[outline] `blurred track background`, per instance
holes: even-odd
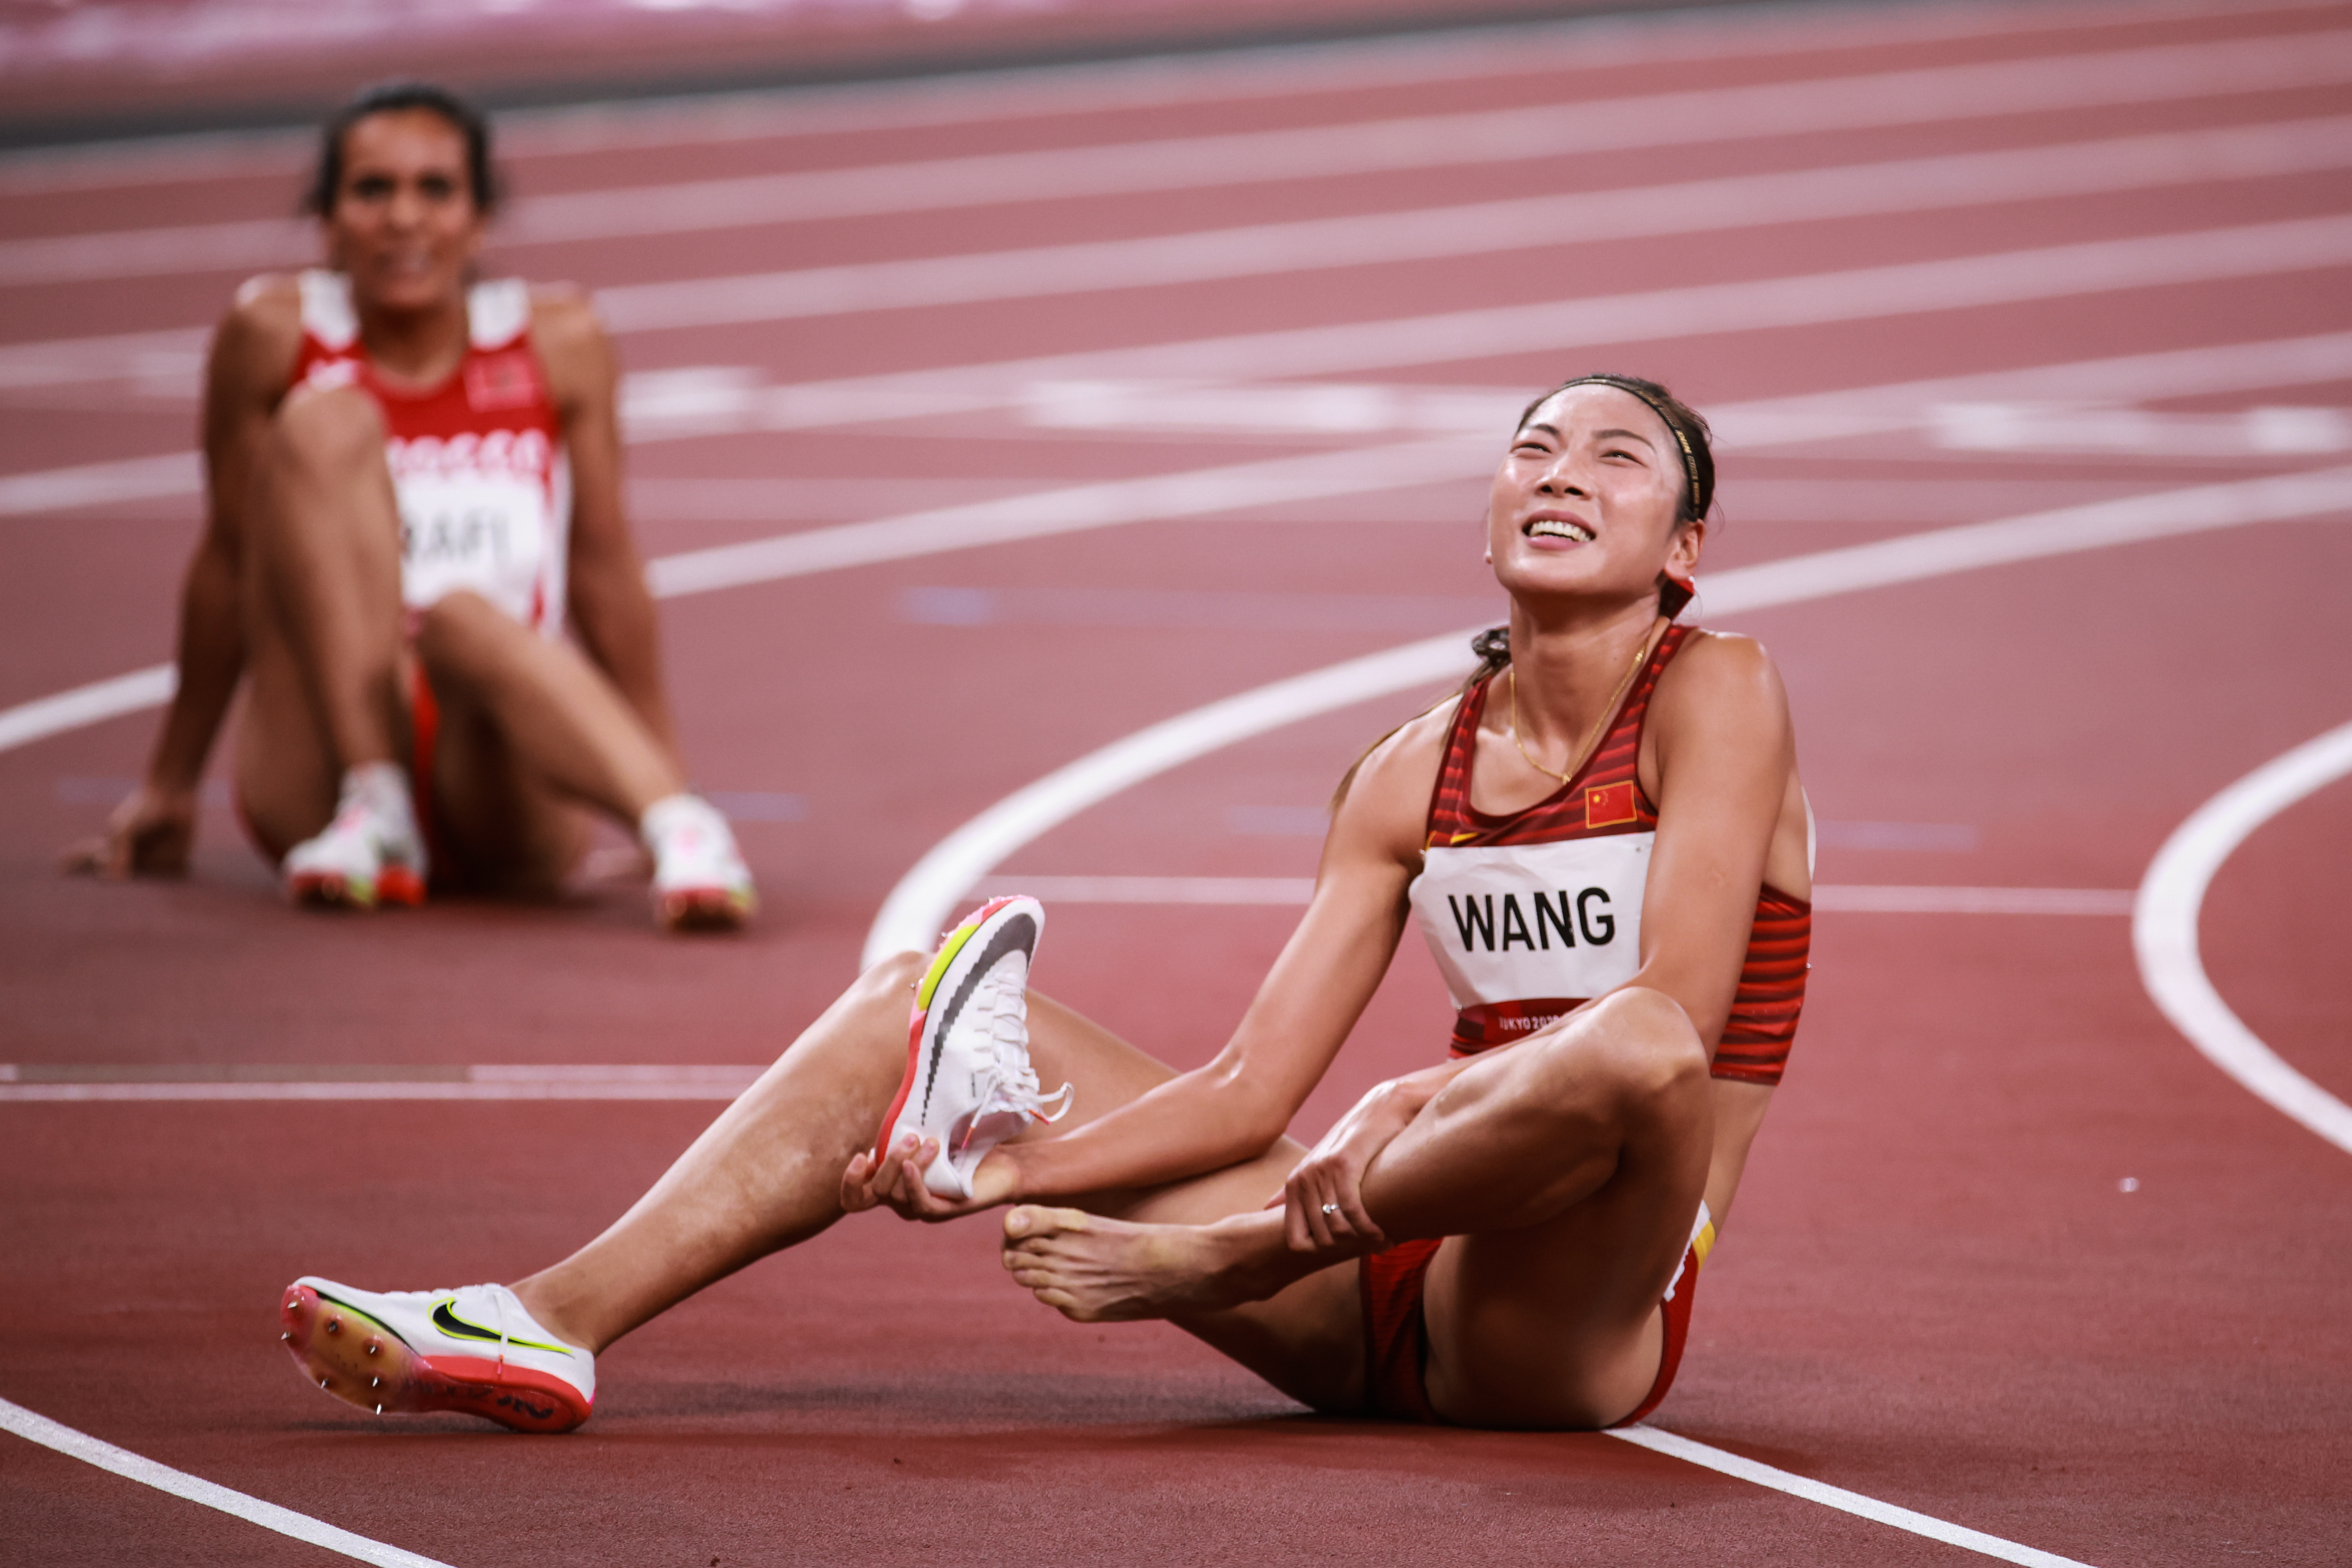
[[[273,1339],[277,1289],[306,1270],[385,1289],[519,1277],[599,1228],[848,980],[868,944],[918,939],[965,892],[1034,887],[1054,908],[1038,983],[1178,1066],[1214,1051],[1289,928],[1331,783],[1365,742],[1446,688],[1426,659],[1048,811],[975,860],[931,855],[958,827],[1040,776],[1217,700],[1496,618],[1474,521],[1508,419],[1532,390],[1594,367],[1659,376],[1720,421],[1725,514],[1700,576],[1711,622],[1763,637],[1788,675],[1823,847],[1813,994],[1788,1081],[1717,1256],[1663,1429],[1941,1520],[2098,1565],[2345,1560],[2352,1163],[2214,1068],[2151,1003],[2132,945],[2136,892],[2159,847],[2216,791],[2352,716],[2352,5],[2313,0],[1476,10],[1360,5],[971,5],[532,9],[0,5],[0,1398],[187,1472],[441,1562],[1236,1561],[1959,1563],[1971,1552],[1592,1436],[1443,1433],[1314,1419],[1171,1330],[1072,1328],[1001,1279],[986,1223],[921,1232],[873,1217],[728,1281],[611,1351],[589,1427],[532,1443],[446,1418],[381,1426],[299,1385]],[[188,882],[108,887],[58,877],[56,849],[95,828],[142,764],[198,510],[191,439],[204,336],[240,278],[311,257],[293,208],[310,143],[289,121],[393,68],[438,74],[495,100],[513,191],[489,268],[593,288],[627,361],[632,510],[654,574],[689,764],[739,822],[767,908],[740,940],[660,942],[625,884],[541,910],[456,902],[362,921],[297,914],[215,801]],[[2323,1097],[2352,1094],[2351,785],[2321,781],[2262,821],[2203,899],[2203,967],[2230,1007]],[[0,1436],[0,1556],[45,1563],[342,1561],[325,1552]],[[1370,1084],[1440,1053],[1446,1004],[1412,948],[1296,1131],[1311,1138]]]

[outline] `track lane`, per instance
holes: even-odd
[[[2147,1014],[2111,924],[1828,915],[1809,1044],[1722,1258],[1673,1423],[1768,1462],[2099,1563],[2121,1534],[2148,1561],[2210,1559],[2235,1543],[2324,1561],[2340,1342],[2273,1322],[2326,1323],[2329,1169],[2263,1145],[2263,1107],[2213,1105],[2209,1073]],[[965,809],[1096,736],[1334,655],[1328,631],[909,624],[901,595],[922,585],[1230,589],[1310,575],[1355,593],[1480,591],[1443,493],[1412,524],[1370,523],[1338,509],[1019,544],[714,598],[669,627],[693,748],[738,774],[714,784],[803,792],[809,821],[751,829],[780,922],[724,951],[655,947],[618,892],[554,915],[449,907],[363,932],[281,916],[216,818],[201,882],[181,889],[61,887],[40,866],[68,816],[54,779],[127,773],[144,735],[119,723],[0,761],[0,901],[15,952],[53,988],[29,1016],[56,1051],[232,1060],[298,1037],[353,1060],[566,1038],[635,1061],[683,1016],[713,1019],[679,1060],[757,1060],[845,973],[875,892]],[[919,1516],[955,1518],[978,1541],[1022,1539],[1034,1498],[1141,1561],[1170,1542],[1262,1550],[1276,1526],[1372,1528],[1401,1549],[1510,1551],[1570,1531],[1595,1560],[1737,1548],[1762,1560],[1886,1561],[1885,1538],[1591,1439],[1442,1438],[1471,1473],[1432,1465],[1425,1436],[1265,1425],[1280,1404],[1179,1338],[1146,1330],[1092,1341],[1003,1292],[978,1237],[865,1228],[730,1283],[614,1353],[612,1404],[578,1444],[499,1447],[520,1484],[551,1489],[626,1468],[634,1481],[568,1526],[576,1556],[709,1540],[728,1558],[847,1533],[911,1547]],[[115,1335],[58,1314],[23,1322],[43,1408],[230,1484],[299,1486],[342,1519],[410,1521],[469,1564],[459,1489],[480,1444],[457,1430],[381,1436],[311,1404],[225,1305],[270,1296],[290,1266],[413,1283],[559,1250],[633,1193],[696,1118],[590,1108],[436,1121],[400,1108],[289,1124],[227,1108],[8,1108],[35,1142],[9,1162],[9,1189],[101,1239],[124,1211],[63,1161],[92,1110],[145,1135],[125,1163],[149,1194],[152,1258],[80,1240],[16,1282],[16,1300],[213,1303],[126,1321],[227,1352],[184,1396],[227,1419],[220,1438],[102,1391]],[[1966,593],[1895,589],[1816,619],[1760,621],[1805,700],[1809,775],[1856,819],[1986,825],[1974,852],[1825,850],[1833,880],[2119,886],[2193,800],[2172,799],[2177,725],[2194,721],[2200,755],[2260,757],[2327,722],[2292,682],[2250,707],[2234,670],[2176,670],[2177,639],[2261,623],[2284,660],[2343,668],[2324,597],[2341,530],[2295,523],[2226,555],[2146,548],[2130,573],[2007,569]],[[1310,805],[1363,731],[1348,714],[1255,744],[1074,823],[1037,848],[1045,869],[1232,872],[1312,848],[1231,832],[1226,807]],[[1191,918],[1140,910],[1056,927],[1055,973],[1087,1006],[1149,1020],[1155,1049],[1204,1051],[1283,933],[1280,913]],[[2106,310],[2021,310],[1811,337],[1812,359],[1781,363],[1717,338],[1659,349],[1751,396],[1801,390],[1822,364],[1993,369],[2026,337],[2121,353],[2147,300]],[[1157,466],[1200,437],[1013,437],[1003,429],[909,457],[904,433],[729,437],[670,449],[677,475],[765,452],[787,474],[830,461],[925,474],[1033,471],[1053,452]],[[1774,460],[1743,472],[2145,484],[2144,461],[1939,452],[1910,437]],[[455,1137],[468,1180],[516,1206],[467,1237],[412,1204],[354,1237],[347,1215],[427,1139]],[[1346,1061],[1334,1091],[1423,1059],[1443,1003],[1408,963]],[[1205,1521],[1183,1500],[1239,1452],[1321,1467],[1270,1501],[1246,1490]],[[2204,321],[2313,317],[2316,294],[2245,302],[2217,290],[2158,298]],[[575,984],[576,995],[499,1000],[493,953]],[[167,1022],[102,986],[131,962],[186,1002]],[[212,978],[265,955],[284,988],[260,1009]],[[955,759],[955,788],[870,787],[924,754]],[[780,1490],[795,1503],[786,1539],[728,1505]],[[1723,565],[1787,547],[1734,519]],[[1928,635],[1915,666],[1843,657]],[[1194,955],[1170,973],[1136,974],[1138,946]],[[395,976],[429,970],[447,996],[402,995]],[[714,1382],[710,1342],[757,1347]],[[170,1270],[193,1238],[218,1250],[193,1274]],[[1906,675],[1937,692],[1931,712],[1895,698]],[[2155,1410],[2187,1414],[2200,1441],[2149,1426]],[[322,976],[358,977],[359,1007],[318,987]],[[877,1324],[906,1359],[877,1373]],[[239,1232],[206,1208],[236,1194]],[[919,1491],[881,1492],[915,1465]]]

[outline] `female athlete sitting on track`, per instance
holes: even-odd
[[[910,952],[872,969],[709,1128],[637,1205],[585,1249],[515,1286],[377,1295],[306,1278],[283,1300],[285,1335],[309,1376],[344,1398],[382,1408],[467,1408],[522,1428],[560,1429],[585,1418],[593,1398],[593,1353],[709,1282],[877,1203],[937,1219],[1006,1204],[1003,1263],[1043,1300],[1080,1320],[1168,1317],[1316,1409],[1496,1426],[1594,1427],[1634,1420],[1663,1399],[1679,1360],[1700,1263],[1729,1207],[1796,1027],[1809,939],[1810,829],[1780,680],[1758,644],[1674,625],[1703,541],[1714,476],[1704,424],[1653,383],[1596,375],[1568,384],[1529,407],[1491,488],[1486,551],[1513,603],[1507,635],[1481,637],[1487,666],[1462,693],[1378,742],[1342,785],[1310,907],[1227,1046],[1209,1066],[1179,1075],[1024,986],[1043,914],[1029,899],[998,900],[956,930],[929,965]],[[1409,921],[1418,921],[1460,1006],[1452,1061],[1376,1088],[1310,1152],[1283,1135],[1376,988]],[[1076,1086],[1049,1125],[1037,1076]]]
[[[621,510],[615,357],[587,301],[572,291],[473,279],[494,196],[487,126],[478,112],[438,88],[394,83],[363,93],[327,125],[311,195],[331,268],[248,281],[214,337],[202,412],[210,518],[184,587],[177,689],[142,787],[117,809],[105,837],[69,854],[69,867],[112,876],[185,870],[204,761],[242,677],[249,677],[235,767],[240,816],[299,900],[357,907],[422,900],[426,882],[526,894],[551,889],[585,846],[584,804],[637,829],[653,858],[656,916],[668,927],[738,925],[752,910],[753,889],[722,816],[685,789],[660,682],[653,605]]]

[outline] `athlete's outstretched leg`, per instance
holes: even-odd
[[[854,1154],[871,1147],[905,1072],[911,992],[926,961],[908,952],[871,968],[687,1150],[651,1190],[599,1237],[562,1263],[518,1282],[513,1289],[541,1323],[569,1342],[594,1352],[730,1272],[818,1234],[840,1217],[843,1174]],[[1171,1069],[1034,991],[1028,997],[1028,1051],[1041,1079],[1076,1085],[1073,1112],[1058,1124],[1035,1126],[1027,1136],[1058,1136],[1135,1099],[1173,1075]]]
[[[1633,987],[1462,1073],[1371,1163],[1362,1184],[1366,1208],[1391,1241],[1446,1236],[1426,1279],[1430,1398],[1450,1418],[1480,1425],[1595,1426],[1632,1410],[1656,1373],[1661,1336],[1657,1304],[1684,1249],[1706,1178],[1713,1127],[1706,1052],[1679,1006],[1661,994]],[[1279,1211],[1243,1214],[1205,1226],[1139,1225],[1024,1205],[1007,1215],[1007,1267],[1042,1299],[1076,1318],[1171,1317],[1218,1344],[1223,1309],[1286,1293],[1324,1321],[1292,1325],[1294,1338],[1361,1339],[1333,1291],[1310,1297],[1292,1288],[1332,1261],[1287,1249]],[[1248,1345],[1265,1341],[1276,1300],[1234,1315],[1240,1343],[1220,1346],[1272,1376]]]

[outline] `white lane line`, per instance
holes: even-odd
[[[2351,217],[2330,216],[1765,279],[1744,279],[1611,296],[1528,302],[1420,316],[1247,333],[787,384],[767,390],[757,415],[734,427],[810,428],[995,407],[1019,401],[1033,383],[1100,378],[1166,377],[1219,382],[1273,379],[1538,354],[1570,349],[1979,307],[2343,266],[2352,259]],[[205,333],[193,330],[0,345],[0,390],[153,376],[171,363],[184,374],[200,362]],[[760,290],[739,290],[701,306],[659,295],[705,325],[762,321]],[[677,324],[612,312],[616,332]]]
[[[200,493],[204,479],[204,464],[198,452],[187,451],[131,459],[115,460],[0,477],[0,515],[28,514],[142,500],[163,499]]]
[[[1843,48],[2144,27],[2148,18],[2120,8],[2052,13],[1939,8],[1840,16],[1711,15],[1702,21],[1673,17],[1590,16],[1505,27],[964,73],[950,77],[587,103],[500,113],[497,121],[503,155],[520,164],[602,151],[686,147],[1072,115],[1399,88],[1669,61],[1754,60]],[[0,152],[0,195],[227,179],[284,179],[300,167],[316,139],[310,131],[226,132]],[[2260,0],[2252,4],[2200,6],[2200,14],[2253,19],[2327,8],[2334,0]],[[2270,40],[2218,40],[2199,46],[2225,68],[2237,49]],[[2128,57],[2179,48],[2176,45],[2094,53],[2116,61],[2106,69],[2129,77]],[[2100,91],[2105,71],[2087,71],[2071,88],[2079,96]]]
[[[979,883],[1013,851],[1078,813],[1146,779],[1241,741],[1328,711],[1456,679],[1467,668],[1466,629],[1336,664],[1223,699],[1136,731],[1045,775],[986,809],[938,842],[893,888],[867,934],[863,961],[868,965],[901,951],[929,949],[964,890]],[[1915,534],[1874,543],[1785,559],[1701,579],[1705,610],[1709,618],[1965,571],[2206,530],[2352,511],[2352,466],[2307,474],[2199,487]]]
[[[722,179],[543,197],[520,207],[497,236],[501,242],[541,243],[910,212],[1519,162],[1760,136],[1940,122],[2008,114],[2338,85],[2352,76],[2352,33],[2246,41],[2206,50],[2179,47],[1967,66],[1582,102]],[[164,230],[58,237],[76,244],[114,241],[121,258],[100,250],[90,257],[100,268],[171,266]],[[18,266],[41,265],[37,252],[0,247],[0,281],[16,281]]]
[[[1021,892],[1050,903],[1304,906],[1312,899],[1315,878],[1132,876],[1039,876],[997,873],[987,879],[991,897]]]
[[[2263,825],[2305,797],[2352,773],[2352,724],[2345,724],[2290,751],[2233,784],[2200,807],[2169,837],[2151,863],[2139,889],[2132,934],[2143,984],[2162,1012],[2200,1053],[2245,1089],[2339,1149],[2352,1153],[2352,1108],[2287,1064],[2242,1023],[2221,998],[2203,968],[2198,923],[2203,897],[2213,878],[2237,847]]]
[[[624,384],[624,415],[631,444],[743,431],[761,423],[794,427],[899,417],[934,405],[961,409],[1012,403],[1033,420],[1076,425],[1085,405],[1106,423],[1142,416],[1154,407],[1256,409],[1274,420],[1285,405],[1309,400],[1325,414],[1344,401],[1367,434],[1391,420],[1402,431],[1430,434],[1460,428],[1473,403],[1498,431],[1523,403],[1527,389],[1494,389],[1489,410],[1483,389],[1179,382],[1022,380],[1023,375],[1094,374],[1115,368],[1119,350],[1105,353],[761,388],[711,369],[641,373]],[[1708,411],[1720,447],[1728,449],[1874,434],[1933,421],[1940,406],[1974,400],[2137,401],[2262,390],[2341,381],[2352,361],[2352,331],[2175,350],[1713,405]],[[158,493],[167,472],[183,475],[184,495],[200,493],[202,464],[191,453],[178,458],[137,458],[0,479],[0,516],[24,510],[52,510]],[[648,418],[644,412],[681,383],[695,395],[673,419]],[[832,494],[844,481],[757,481]],[[711,488],[740,497],[744,481],[664,481]],[[935,382],[978,384],[980,394],[923,390]],[[1280,364],[1270,355],[1261,372],[1295,374],[1313,367]]]
[[[1253,463],[1081,486],[941,508],[866,522],[835,526],[667,556],[649,563],[648,578],[656,597],[668,597],[950,550],[1150,521],[1204,515],[1291,500],[1333,498],[1462,478],[1485,471],[1495,461],[1492,438],[1453,436],[1432,441],[1271,459]]]
[[[61,339],[22,342],[0,345],[0,390],[75,384],[95,381],[132,380],[162,374],[189,374],[199,365],[211,332],[206,326]]]
[[[169,702],[176,689],[176,667],[166,662],[0,710],[0,753],[50,736]]]
[[[985,364],[840,378],[774,389],[764,421],[771,427],[811,427],[1002,404],[1009,384],[1109,376],[1175,376],[1223,381],[1325,374],[1995,304],[2342,266],[2347,258],[2344,216],[2331,216],[1758,279],[1743,279],[1654,290],[1048,355]],[[1123,287],[1160,268],[1161,279],[1228,277],[1297,265],[1346,265],[1348,249],[1330,239],[1349,225],[1395,225],[1397,214],[1306,226],[1320,241],[1300,248],[1283,237],[1294,226],[782,273],[630,286],[601,292],[596,300],[616,333],[776,321],[813,314],[1020,297],[1050,272],[1057,289]],[[0,390],[186,374],[201,360],[204,329],[0,345]],[[1495,247],[1481,235],[1475,246],[1448,231],[1471,226],[1414,222],[1397,231],[1399,247],[1427,256]],[[1652,195],[1636,189],[1570,201],[1641,205]],[[1658,222],[1702,228],[1714,222],[1694,202],[1695,216],[1663,214]],[[2008,164],[2006,178],[2032,182],[2031,159]],[[1805,179],[1845,176],[1814,170]]]
[[[2330,216],[1762,279],[1745,279],[1607,296],[1526,302],[1430,314],[1045,356],[987,366],[985,378],[943,369],[858,379],[854,389],[820,382],[777,389],[763,423],[777,427],[840,423],[866,411],[826,405],[846,391],[871,395],[897,388],[943,400],[971,388],[969,406],[984,408],[1003,396],[1008,372],[1018,386],[1036,381],[1105,375],[1229,381],[1336,374],[1383,368],[1536,357],[1564,350],[1870,320],[2326,268],[2352,264],[2352,216]]]
[[[449,1568],[445,1563],[368,1538],[169,1467],[89,1436],[5,1399],[0,1399],[0,1428],[43,1447],[123,1478],[236,1517],[260,1527],[381,1568]]]
[[[2090,1568],[2079,1561],[2025,1545],[1806,1478],[1647,1425],[1609,1429],[1605,1435],[1671,1458],[1842,1511],[2026,1568]]]
[[[2336,170],[2352,163],[2352,118],[2334,118],[1811,169],[1156,235],[609,287],[597,292],[598,309],[615,331],[647,331],[1011,300],[1377,266],[1622,240],[1928,211]]]
[[[2352,79],[2352,32],[2339,32],[2001,61],[1489,110],[572,192],[521,200],[494,231],[500,246],[575,242],[932,210],[1516,162],[1744,139],[2339,85]],[[0,240],[0,286],[298,264],[317,254],[314,224],[274,218]]]
[[[1483,441],[1447,440],[1297,458],[1079,487],[799,532],[656,559],[647,569],[656,596],[670,597],[963,547],[1182,515],[1196,516],[1281,501],[1367,493],[1385,488],[1478,477],[1494,460]],[[2340,376],[2340,351],[2352,333],[2273,343],[2189,351],[1722,406],[1716,414],[1727,445],[1749,447],[1902,427],[1935,397],[1981,385],[2079,391],[2124,380],[2150,395],[2179,395],[2296,375]],[[168,701],[176,675],[166,663],[0,710],[0,752]],[[2225,485],[2035,515],[2011,531],[2010,548],[2031,546],[2036,517],[2067,517],[2076,528],[2105,519],[2133,537],[2143,502],[2205,496],[2207,504],[2227,506],[2246,496],[2265,506],[2269,491]],[[1847,556],[1846,570],[1873,571],[1872,563],[1904,557]],[[2293,490],[2312,475],[2275,480]]]
[[[758,1065],[597,1064],[484,1064],[467,1067],[355,1067],[210,1064],[201,1067],[173,1065],[0,1064],[0,1102],[510,1100],[733,1100],[766,1069]]]
[[[2131,889],[1952,886],[1831,884],[1815,887],[1811,905],[1816,911],[2121,917],[2133,913],[2135,895]],[[999,871],[983,879],[989,896],[1020,892],[1051,902],[1107,904],[1248,905],[1303,906],[1312,899],[1314,878],[1114,875],[1021,875]]]
[[[1881,913],[1967,914],[1973,915],[2124,917],[2132,913],[2134,894],[2131,889],[2007,887],[1829,884],[1816,887],[1811,903],[1816,911]]]

